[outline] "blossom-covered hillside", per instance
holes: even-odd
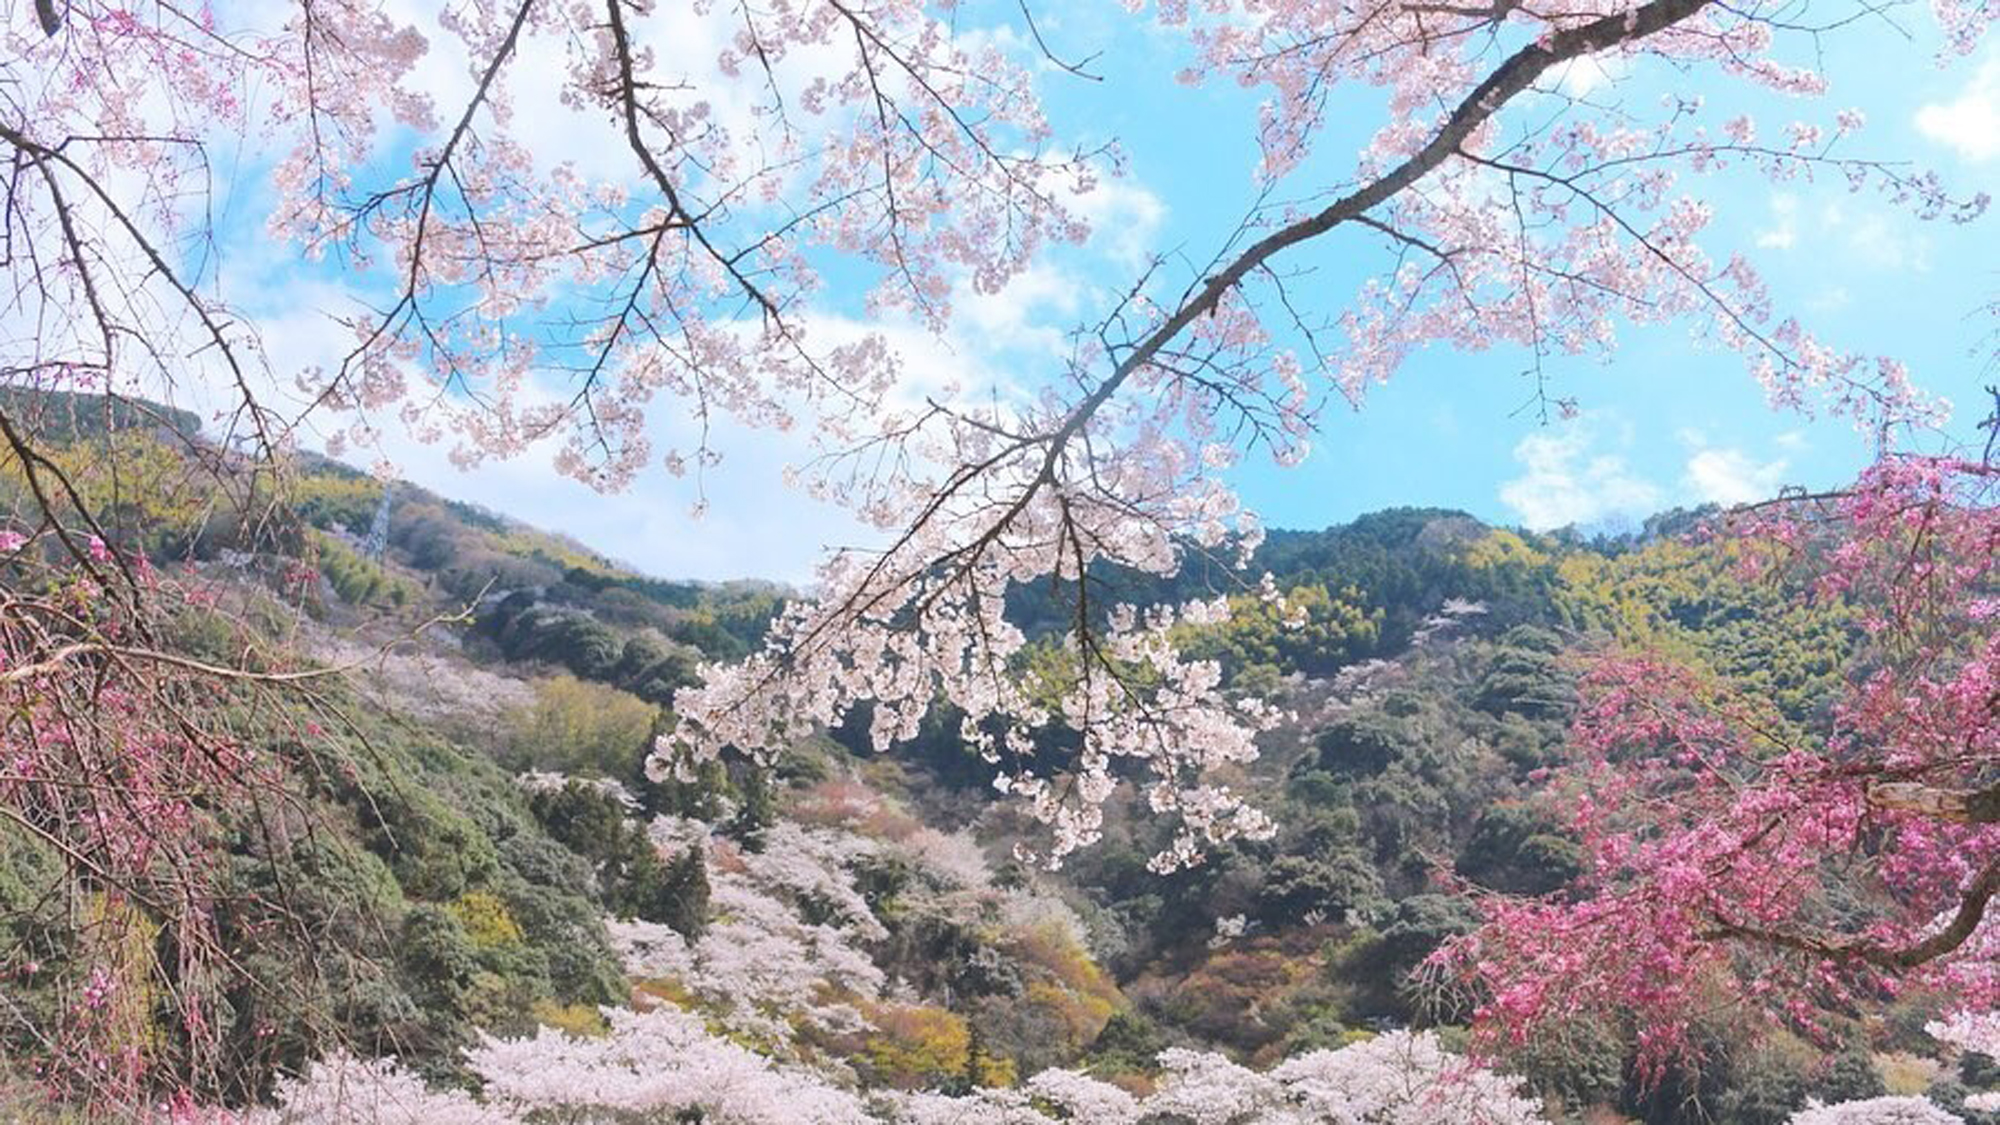
[[[1799,599],[1748,572],[1729,543],[1696,535],[1703,513],[1679,513],[1616,539],[1522,535],[1441,510],[1391,510],[1324,532],[1274,532],[1252,560],[1271,579],[1162,626],[1152,640],[1206,669],[1222,696],[1270,699],[1270,730],[1220,780],[1271,825],[1164,868],[1156,858],[1183,845],[1132,762],[1080,767],[1080,747],[1053,734],[992,740],[940,707],[893,756],[872,750],[868,707],[788,741],[777,755],[674,760],[675,698],[704,664],[755,652],[788,590],[659,581],[510,519],[314,459],[292,466],[281,506],[218,492],[183,467],[193,428],[127,418],[119,427],[74,426],[54,453],[102,534],[89,547],[165,609],[147,650],[175,669],[250,656],[261,677],[106,696],[139,724],[112,745],[27,691],[18,748],[0,787],[0,1117],[54,1121],[83,1104],[127,1118],[281,1123],[580,1122],[1220,1125],[1647,1122],[1651,1125],[1987,1125],[2000,1105],[1993,1018],[1930,986],[1827,989],[1819,1004],[1774,1014],[1708,978],[1689,982],[1697,1053],[1649,1053],[1642,1025],[1584,1010],[1507,1037],[1467,1029],[1494,1002],[1462,972],[1466,941],[1502,902],[1560,909],[1591,890],[1590,775],[1576,773],[1578,716],[1603,715],[1603,654],[1636,644],[1675,658],[1705,690],[1757,699],[1775,737],[1822,739],[1871,636],[1861,600]],[[1016,690],[1053,708],[1072,698],[1077,665],[1048,604],[1022,593],[1008,614],[1028,639]],[[1036,794],[1013,793],[1006,754],[1030,754],[1067,785],[1113,784],[1100,821],[1049,819]],[[8,581],[63,605],[65,576],[34,526],[9,529]],[[1094,574],[1111,601],[1184,604],[1226,584],[1194,567],[1171,579]],[[136,817],[54,783],[77,759],[117,775],[152,802]],[[180,721],[237,756],[218,764],[180,752]],[[1863,880],[1827,916],[1864,916],[1875,892]],[[0,475],[16,499],[29,482],[17,463]]]

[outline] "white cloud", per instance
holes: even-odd
[[[1870,212],[1852,224],[1847,233],[1848,243],[1866,263],[1884,270],[1908,270],[1923,272],[1930,268],[1930,241],[1925,235],[1909,229],[1908,220],[1895,223],[1879,212]]]
[[[1788,463],[1782,459],[1762,463],[1737,448],[1704,448],[1695,452],[1687,461],[1684,484],[1700,501],[1732,506],[1770,498],[1778,492]]]
[[[1776,193],[1771,200],[1771,208],[1774,218],[1774,226],[1757,232],[1754,237],[1756,246],[1771,249],[1788,250],[1795,245],[1797,238],[1797,216],[1799,208],[1798,197],[1789,193]]]
[[[1073,195],[1065,202],[1092,228],[1088,247],[1129,268],[1142,267],[1154,253],[1154,236],[1167,217],[1167,205],[1144,184],[1129,178],[1104,179],[1085,192]]]
[[[1786,196],[1773,198],[1773,209],[1780,217],[1777,227],[1756,234],[1757,245],[1788,250],[1802,235],[1814,250],[1829,253],[1836,250],[1874,272],[1893,271],[1927,272],[1932,266],[1933,243],[1916,218],[1883,206],[1864,203],[1857,207],[1842,199],[1829,199],[1810,212],[1803,211],[1794,200],[1785,203]],[[1818,311],[1834,311],[1851,298],[1837,285],[1808,299]]]
[[[1986,59],[1954,99],[1922,105],[1913,122],[1920,133],[1955,150],[1963,160],[1977,163],[2000,157],[2000,50],[1989,50]]]
[[[1629,69],[1629,63],[1622,59],[1610,57],[1582,56],[1559,66],[1556,73],[1557,87],[1559,92],[1572,98],[1581,99],[1603,86],[1618,81]]]
[[[1520,515],[1523,525],[1536,530],[1597,523],[1614,517],[1646,514],[1661,505],[1662,491],[1629,468],[1622,455],[1596,452],[1599,438],[1595,415],[1565,424],[1561,430],[1530,433],[1514,448],[1514,457],[1525,473],[1501,484],[1500,499]],[[1621,435],[1620,445],[1630,445],[1629,435]]]
[[[1031,266],[1016,276],[996,294],[976,293],[969,283],[960,285],[954,303],[962,335],[969,329],[985,350],[1015,349],[1060,356],[1066,349],[1066,330],[1084,301],[1085,286],[1077,272],[1042,263]]]
[[[1804,239],[1816,250],[1837,244],[1874,269],[1924,271],[1930,267],[1931,241],[1905,216],[1870,207],[1855,210],[1843,201],[1831,200],[1809,210],[1794,192],[1776,192],[1770,197],[1770,224],[1751,233],[1756,247],[1777,251],[1791,251]],[[1835,287],[1821,291],[1808,301],[1819,311],[1835,311],[1851,299],[1844,289]]]

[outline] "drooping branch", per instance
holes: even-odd
[[[1959,951],[1978,930],[1995,895],[2000,893],[2000,859],[1989,863],[1960,893],[1959,902],[1942,925],[1915,943],[1897,945],[1866,937],[1836,935],[1800,929],[1782,929],[1744,925],[1718,918],[1707,937],[1739,939],[1835,960],[1859,962],[1885,969],[1909,971]]]

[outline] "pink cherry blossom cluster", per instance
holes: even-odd
[[[384,175],[376,108],[332,104],[291,82],[300,117],[276,179],[285,193],[272,224],[312,252],[356,253],[386,266],[396,294],[381,315],[354,319],[354,347],[339,368],[309,373],[308,383],[329,402],[372,414],[395,408],[418,433],[450,441],[461,464],[516,454],[547,436],[562,435],[558,469],[603,488],[621,488],[652,462],[679,472],[713,466],[721,455],[707,445],[655,451],[645,422],[655,400],[668,399],[706,426],[723,418],[784,429],[802,415],[828,427],[875,417],[900,371],[879,337],[822,341],[808,321],[828,260],[879,278],[867,295],[871,316],[908,314],[937,330],[949,319],[955,284],[995,293],[1049,241],[1076,241],[1085,231],[1063,200],[1092,186],[1101,171],[1093,154],[1056,152],[1024,68],[997,47],[973,42],[919,3],[810,0],[741,7],[695,4],[694,20],[724,33],[712,59],[680,55],[687,22],[646,2],[485,1],[449,7],[442,31],[463,40],[478,86],[441,129],[428,103],[409,107],[419,145],[407,175]],[[605,178],[541,159],[508,126],[529,51],[567,54],[557,93],[564,105],[611,124],[602,141],[620,150],[621,174]],[[392,79],[424,45],[408,30],[372,54],[301,24],[282,48],[306,65],[383,67]],[[345,7],[318,16],[338,31]],[[352,14],[359,23],[381,18],[372,7]],[[720,86],[683,81],[692,70]],[[363,146],[336,150],[328,136]]]
[[[1745,569],[1802,598],[1853,606],[1864,624],[1842,694],[1823,729],[1801,729],[1766,702],[1740,695],[1710,673],[1650,655],[1600,659],[1584,681],[1584,703],[1571,732],[1578,761],[1554,784],[1589,855],[1589,871],[1569,896],[1530,900],[1485,898],[1486,925],[1434,957],[1433,968],[1474,986],[1488,1032],[1516,1038],[1590,1014],[1637,1019],[1643,1053],[1654,1061],[1690,1049],[1686,1034],[1720,987],[1810,1031],[1820,1008],[1929,985],[1947,989],[1958,1004],[1992,1005],[2000,994],[1991,961],[1995,927],[1988,904],[2000,886],[2000,803],[1994,800],[1992,764],[2000,758],[2000,637],[1979,622],[2000,567],[2000,509],[1991,502],[1997,471],[1983,464],[1896,458],[1873,469],[1852,489],[1833,497],[1790,500],[1752,513],[1730,532]]]

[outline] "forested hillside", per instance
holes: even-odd
[[[1788,1018],[1717,994],[1693,1027],[1699,1053],[1648,1054],[1641,1024],[1581,1015],[1553,1033],[1475,1039],[1465,1029],[1483,1003],[1438,951],[1479,927],[1492,894],[1559,902],[1593,875],[1577,808],[1591,776],[1567,771],[1595,663],[1629,650],[1666,653],[1717,687],[1762,702],[1778,735],[1820,740],[1871,636],[1866,599],[1813,599],[1750,567],[1713,512],[1674,512],[1620,538],[1520,534],[1451,511],[1392,509],[1328,530],[1271,533],[1242,572],[1194,563],[1169,580],[1101,572],[1102,611],[1221,597],[1229,610],[1178,621],[1169,637],[1184,658],[1215,663],[1226,692],[1272,699],[1284,712],[1230,781],[1276,830],[1217,847],[1186,871],[1154,870],[1169,833],[1137,785],[1119,788],[1098,838],[1052,869],[1025,861],[1049,830],[1003,791],[949,708],[931,713],[914,744],[890,756],[869,750],[866,707],[764,762],[736,754],[670,771],[647,762],[701,664],[755,653],[790,592],[764,583],[698,584],[655,580],[557,535],[315,457],[219,486],[192,419],[80,397],[37,409],[71,417],[39,466],[16,455],[0,466],[13,519],[3,531],[8,588],[79,617],[95,613],[29,494],[59,473],[97,565],[122,569],[167,624],[142,649],[169,671],[248,665],[256,675],[155,683],[150,696],[74,685],[17,700],[18,752],[0,786],[0,1117],[60,1121],[77,1114],[296,1122],[700,1121],[705,1122],[1646,1122],[1652,1125],[1991,1120],[2000,1064],[1932,1036],[1951,998],[1925,987],[1833,991]],[[1032,638],[1017,675],[1055,700],[1078,667],[1049,601],[1018,595],[1009,615]],[[66,699],[95,689],[147,721],[112,742]],[[73,792],[44,783],[66,761],[119,785]],[[1442,1076],[1446,1102],[1397,1101],[1396,1084]],[[1031,751],[1058,775],[1076,747],[1045,737]]]

